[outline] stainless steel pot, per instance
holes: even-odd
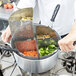
[[[40,58],[40,59],[33,58],[33,59],[31,57],[22,56],[22,54],[20,55],[20,53],[17,52],[17,51],[16,52],[12,49],[11,48],[6,48],[6,47],[0,47],[0,49],[2,49],[2,50],[11,51],[11,52],[15,52],[14,55],[15,57],[17,65],[19,66],[21,69],[23,69],[24,71],[26,71],[26,72],[30,72],[30,73],[42,73],[45,72],[49,70],[54,67],[58,59],[59,51],[58,49],[53,52],[53,53],[51,53],[51,54]],[[17,53],[17,54],[16,54]]]
[[[25,59],[22,55],[22,57],[15,53],[14,54],[16,61],[19,67],[23,69],[24,71],[34,73],[42,73],[47,71],[54,67],[56,63],[58,58],[59,51],[57,48],[54,52],[48,55],[41,57],[39,58],[41,59],[34,57],[27,57],[26,55]],[[58,39],[59,39],[59,37],[57,33],[53,30],[51,32],[53,36],[56,34]],[[12,46],[10,47],[15,48],[13,45],[15,43],[11,42],[12,44],[11,43]],[[36,24],[34,25],[37,26],[42,26],[44,25]],[[50,27],[50,29],[51,29],[51,28]],[[42,30],[42,29],[41,28],[41,30]],[[55,33],[55,34],[54,35],[54,33]],[[12,41],[12,40],[11,39],[11,41]]]
[[[51,56],[44,59],[38,60],[32,60],[20,57],[20,56],[15,53],[14,56],[15,54],[16,61],[19,67],[23,69],[24,71],[34,73],[42,73],[47,71],[54,67],[58,59],[59,50],[55,50],[57,51]]]
[[[19,67],[22,68],[24,71],[31,72],[31,73],[42,73],[42,72],[45,72],[51,69],[51,68],[53,68],[57,61],[58,58],[59,50],[56,50],[51,54],[44,57],[41,57],[40,59],[36,58],[35,59],[33,58],[32,60],[30,57],[25,56],[20,53],[18,51],[14,50],[15,53],[14,54],[15,55],[15,58],[18,65]],[[20,14],[21,12],[23,12],[23,10],[19,11],[11,15],[11,17],[9,18],[10,21],[12,21],[10,22],[10,27],[12,27],[13,28],[11,24],[11,22],[14,23],[13,21],[15,21],[15,19],[18,21],[18,20],[20,20],[20,18],[25,15],[26,16],[27,14],[30,15],[26,12],[26,14],[24,13],[21,14],[21,17]],[[54,21],[57,14],[57,13],[60,7],[60,5],[58,5],[56,6],[53,16],[52,16],[52,21]],[[14,27],[13,32],[16,32],[16,28]],[[14,48],[11,42],[11,47]],[[10,49],[6,49],[10,51]],[[13,40],[10,41],[13,42]],[[15,35],[18,36],[20,33],[18,35]],[[29,9],[28,11],[30,11]],[[31,14],[31,11],[30,14]],[[56,34],[56,31],[55,34]],[[13,39],[14,37],[12,38]],[[46,32],[46,30],[45,31]],[[13,33],[12,34],[13,35]],[[32,16],[32,15],[31,16]],[[14,24],[13,25],[14,25]],[[16,26],[16,25],[15,26]],[[42,26],[42,25],[41,25]],[[51,30],[51,29],[50,30]],[[24,35],[24,34],[23,34]],[[17,38],[18,39],[18,38]],[[16,54],[17,53],[17,54]]]
[[[16,36],[14,37],[12,37],[11,42],[11,47],[13,48],[9,48],[3,47],[5,48],[0,47],[1,49],[13,52],[16,52],[14,54],[16,61],[16,62],[20,68],[22,68],[24,71],[34,73],[42,73],[47,71],[54,67],[54,66],[56,63],[58,58],[59,50],[57,49],[52,53],[48,55],[38,58],[39,57],[32,57],[23,55],[18,49],[15,49],[14,45],[13,47],[14,43],[13,38],[16,42],[16,39],[18,40],[18,38],[16,38],[18,36],[20,36],[16,33],[17,34],[13,36]],[[38,34],[42,32],[44,33],[42,34],[50,32],[48,33],[51,34],[52,38],[55,37],[57,40],[56,44],[58,42],[59,38],[58,34],[53,30],[49,27],[44,26],[39,24],[34,24],[35,26],[34,27],[38,28],[37,31],[38,29],[40,30],[36,33]],[[40,27],[44,27],[44,29],[47,28],[46,31],[43,31],[43,28]],[[21,36],[21,34],[19,35]],[[50,31],[47,31],[48,30]]]

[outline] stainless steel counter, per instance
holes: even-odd
[[[8,20],[10,16],[14,11],[13,9],[7,9],[0,7],[0,19]]]

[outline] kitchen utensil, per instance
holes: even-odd
[[[51,43],[51,44],[56,45],[57,48],[58,46],[57,41],[58,43],[59,38],[56,32],[50,28],[42,25],[39,25],[35,24],[34,27],[36,31],[35,30],[35,35],[33,34],[33,30],[31,27],[32,25],[31,24],[29,25],[28,26],[29,22],[26,22],[26,26],[26,27],[25,27],[21,28],[15,31],[17,32],[13,34],[15,35],[12,36],[11,44],[12,48],[8,49],[9,48],[3,48],[4,47],[0,48],[5,50],[6,49],[8,52],[8,50],[11,51],[11,50],[18,54],[20,56],[21,55],[21,56],[26,58],[26,57],[20,54],[23,53],[24,49],[26,49],[26,51],[36,50],[39,55],[38,51],[39,53],[38,49],[39,51],[39,48],[45,47]],[[34,42],[33,43],[34,44],[30,43],[32,44],[27,44],[31,42],[30,41],[36,41],[35,42],[36,42],[36,46],[35,47]],[[41,58],[45,58],[51,55],[49,54],[48,56],[40,57]],[[32,29],[26,29],[27,26],[28,27],[29,27]],[[32,46],[30,47],[28,47],[28,45]],[[24,46],[25,45],[25,47],[21,47]],[[31,35],[30,33],[31,31]],[[21,53],[19,53],[20,51]],[[25,41],[27,42],[24,42]],[[32,60],[32,57],[31,58]]]
[[[54,39],[52,40],[55,40],[57,46],[56,47],[58,48],[58,44],[57,43],[60,38],[59,37],[57,33],[49,27],[48,27],[44,25],[36,24],[32,23],[32,21],[24,21],[26,22],[22,21],[18,21],[20,18],[20,17],[24,16],[26,17],[30,16],[31,18],[31,15],[27,14],[19,16],[20,15],[20,11],[19,13],[20,10],[16,11],[16,13],[12,14],[10,18],[9,17],[10,22],[9,23],[12,35],[11,43],[11,47],[13,48],[7,49],[7,47],[3,48],[5,47],[1,48],[2,49],[9,50],[10,52],[10,50],[16,53],[14,54],[16,59],[16,61],[19,66],[20,67],[25,71],[33,73],[40,73],[45,72],[49,70],[56,64],[58,58],[58,54],[59,52],[57,48],[56,50],[55,50],[51,53],[47,55],[41,56],[39,54],[39,49],[43,47],[44,45],[46,43],[46,44],[45,48],[48,44],[50,44],[48,41]],[[27,42],[34,40],[36,44],[35,49],[36,47],[35,51],[36,49],[38,56],[36,57],[28,56],[23,54],[23,53],[24,52],[19,50],[29,49],[30,47],[25,47],[28,45],[23,42],[29,41]],[[47,41],[47,43],[46,42],[45,43],[43,44],[40,43],[40,46],[39,43],[40,40],[44,41]],[[22,47],[24,46],[21,47],[21,44],[26,46]],[[56,7],[55,10],[57,10]],[[54,19],[56,18],[54,17],[53,17]],[[49,48],[45,49],[48,50],[48,49]],[[31,47],[31,49],[32,48],[34,47]],[[26,50],[29,51],[31,50]],[[55,14],[57,13],[53,13]],[[53,15],[55,16],[57,15]],[[15,21],[16,19],[17,21]]]
[[[60,4],[58,4],[55,9],[57,10],[54,10],[52,17],[50,20],[51,28],[53,28],[53,24],[57,15],[60,8]]]
[[[13,52],[12,51],[16,53],[14,54],[16,59],[16,61],[19,67],[20,67],[25,71],[33,73],[40,73],[45,72],[49,70],[56,64],[58,58],[58,54],[59,52],[57,48],[53,53],[52,53],[48,55],[41,57],[32,57],[23,55],[20,51],[19,53],[19,49],[18,51],[15,47],[12,46],[13,45],[12,41],[14,41],[13,39],[14,39],[15,39],[15,42],[16,42],[16,38],[15,37],[19,36],[17,35],[18,36],[13,35],[13,38],[12,38],[11,43],[12,48],[8,49],[7,47],[1,47],[1,49],[9,51]],[[51,28],[47,27],[42,25],[34,24],[35,28],[39,28],[37,30],[37,32],[38,30],[37,35],[41,34],[39,33],[43,31],[41,30],[44,29],[48,28],[46,29],[50,28],[48,29],[52,32],[48,32],[48,31],[46,32],[49,33],[52,35],[52,39],[54,35],[54,38],[57,38],[58,41],[58,34],[57,36],[56,32],[54,32]],[[42,34],[45,33],[46,33],[45,31],[45,29]],[[57,37],[55,37],[56,35]],[[43,27],[44,28],[42,28],[42,27]],[[41,31],[38,31],[39,30]],[[38,38],[38,37],[37,36],[37,38]],[[40,38],[41,38],[41,37],[40,36]],[[18,41],[18,38],[17,39]],[[57,42],[56,41],[56,43],[57,43]],[[45,67],[44,68],[44,66],[45,66]]]

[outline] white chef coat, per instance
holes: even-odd
[[[74,22],[75,16],[74,10],[74,6],[75,0],[20,0],[20,2],[18,4],[18,8],[19,8],[33,7],[34,8],[36,4],[36,1],[38,1],[39,13],[40,18],[41,22],[41,24],[48,26],[48,25],[51,26],[50,20],[52,16],[54,10],[57,4],[60,4],[60,9],[56,17],[55,21],[53,25],[53,29],[61,36],[62,35],[64,35],[70,32],[71,29]]]

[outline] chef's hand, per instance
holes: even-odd
[[[11,32],[9,26],[8,26],[4,32],[3,32],[1,36],[3,41],[5,42],[9,42],[11,38]]]
[[[59,44],[61,51],[66,51],[67,52],[75,49],[76,46],[73,45],[74,41],[76,41],[76,32],[72,32],[70,33],[65,37],[63,39],[59,40],[58,44]]]

